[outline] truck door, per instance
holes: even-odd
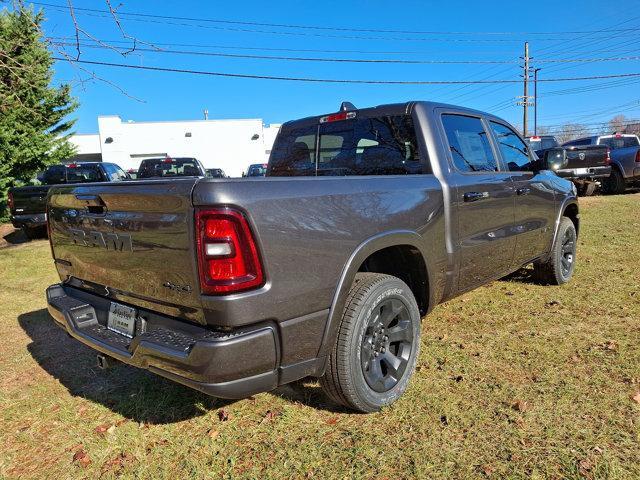
[[[501,156],[504,167],[510,172],[515,190],[515,221],[516,245],[512,267],[516,268],[529,262],[548,250],[553,233],[556,217],[556,211],[554,191],[551,184],[552,178],[547,174],[541,173],[534,168],[534,158],[526,144],[512,128],[501,122],[492,119],[489,123]]]
[[[443,113],[442,117],[450,163],[449,182],[455,190],[455,207],[457,218],[458,278],[458,291],[465,291],[507,272],[512,263],[515,244],[513,228],[514,220],[514,191],[510,173],[500,171],[498,157],[492,146],[486,123],[478,116],[459,113]]]

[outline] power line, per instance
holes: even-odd
[[[419,64],[518,64],[519,60],[420,60],[398,59],[364,59],[342,58],[299,57],[239,54],[185,50],[174,50],[155,48],[145,48],[136,46],[135,51],[156,53],[219,57],[291,61],[316,62],[361,63]],[[607,57],[591,59],[546,59],[536,60],[536,63],[560,63],[620,61],[640,60],[640,56],[630,56],[626,57]],[[78,46],[89,48],[112,49],[105,45],[84,42],[78,43],[70,41],[52,41],[52,45],[74,47]],[[131,48],[122,46],[123,51],[130,52]],[[108,41],[101,40],[99,41],[106,43]]]
[[[326,83],[383,84],[406,85],[430,85],[453,84],[476,84],[487,83],[491,84],[506,83],[518,83],[521,81],[508,79],[496,80],[433,80],[429,81],[383,80],[330,79],[326,79],[303,77],[291,77],[221,72],[195,70],[164,67],[146,66],[86,60],[80,60],[71,58],[51,57],[55,60],[84,64],[116,67],[141,70],[214,76],[239,78],[305,82]],[[552,79],[548,78],[538,81],[552,82],[594,80],[629,77],[640,77],[640,73],[624,73],[626,74],[556,78]]]
[[[146,14],[138,12],[124,12],[118,11],[116,15],[167,20],[178,20],[182,21],[253,26],[298,29],[329,31],[375,33],[420,34],[451,35],[466,35],[470,36],[475,35],[500,36],[531,35],[557,35],[561,36],[575,34],[585,34],[600,33],[604,30],[579,31],[533,32],[519,31],[507,32],[503,31],[497,32],[482,32],[474,31],[460,32],[438,31],[422,31],[366,28],[319,26],[315,25],[285,24],[261,22],[228,20],[209,18],[201,18]],[[79,7],[73,6],[74,11],[98,13],[103,13],[111,16],[112,12],[108,10]],[[35,5],[49,7],[68,9],[68,5],[46,3],[44,2],[29,2]],[[635,32],[637,29],[630,28],[626,29],[621,29],[618,31],[630,31]]]
[[[135,51],[157,53],[220,57],[271,60],[311,62],[361,63],[405,64],[506,64],[517,63],[517,61],[505,60],[419,60],[397,59],[364,59],[342,58],[297,57],[260,55],[238,54],[184,50],[176,50],[145,48],[141,48],[136,46]],[[80,43],[80,47],[94,48],[112,50],[114,50],[105,45]],[[53,45],[75,47],[79,44],[72,42],[52,42]],[[121,49],[127,52],[131,52],[131,48]]]

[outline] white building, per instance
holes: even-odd
[[[125,170],[138,168],[142,159],[158,157],[194,157],[202,161],[206,168],[222,168],[228,176],[239,177],[249,164],[266,162],[280,125],[264,125],[262,119],[172,121],[156,122],[123,122],[119,116],[98,116],[98,134],[71,136],[71,142],[77,146],[77,154],[72,161],[102,161],[116,163]]]

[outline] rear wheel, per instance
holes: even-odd
[[[554,244],[549,259],[545,262],[537,262],[534,266],[535,274],[538,280],[544,283],[555,285],[560,285],[568,282],[573,274],[575,266],[577,235],[575,227],[572,221],[566,217],[562,217]]]
[[[23,227],[22,229],[26,237],[30,240],[36,239],[42,236],[42,229],[38,227]]]
[[[414,297],[408,286],[398,278],[389,275],[372,273],[358,273],[349,293],[335,344],[330,354],[327,369],[320,381],[323,390],[337,403],[362,412],[373,412],[396,401],[403,393],[415,368],[420,342],[420,314]]]
[[[610,194],[620,194],[624,193],[626,185],[625,184],[625,180],[622,174],[619,169],[614,167],[611,172],[610,176],[605,178],[602,183],[602,189],[603,193]]]

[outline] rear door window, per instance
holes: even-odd
[[[462,172],[475,172],[498,171],[498,165],[492,150],[490,141],[480,118],[454,114],[442,114],[442,121],[455,167]]]

